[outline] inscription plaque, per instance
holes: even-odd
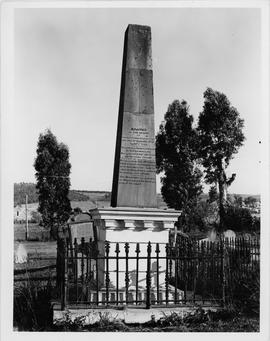
[[[128,25],[125,35],[121,87],[118,123],[113,182],[111,206],[116,207],[126,206],[133,207],[156,207],[156,172],[155,149],[154,116],[153,93],[152,58],[151,47],[151,27],[135,25]]]

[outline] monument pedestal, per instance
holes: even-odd
[[[115,207],[117,208],[108,207],[110,208],[97,208],[90,211],[94,224],[97,228],[99,247],[100,251],[104,250],[104,244],[107,240],[110,246],[109,251],[109,255],[110,259],[108,267],[110,283],[110,292],[114,292],[117,285],[125,301],[127,278],[128,273],[128,291],[130,296],[129,301],[135,300],[136,283],[138,283],[138,295],[143,300],[146,294],[147,269],[151,268],[151,291],[155,297],[158,291],[160,300],[165,298],[166,253],[166,245],[169,241],[169,231],[174,230],[175,223],[180,215],[180,211],[168,209],[164,210],[153,208]],[[105,293],[106,268],[104,265],[104,272],[103,285],[100,290],[100,294]],[[149,257],[149,242],[151,243],[150,258]],[[116,256],[120,259],[116,263]],[[171,293],[175,290],[173,286]],[[127,252],[127,242],[128,244],[128,255]],[[181,295],[180,289],[178,294]]]
[[[110,231],[119,232],[124,230],[127,232],[137,232],[141,231],[148,232],[158,232],[167,231],[174,229],[174,225],[181,213],[182,212],[171,209],[167,209],[163,210],[156,208],[121,207],[110,207],[106,208],[96,208],[89,211],[99,231]],[[147,240],[144,238],[147,236],[140,232],[140,236],[138,242],[146,242],[151,241],[151,239]],[[154,238],[154,234],[150,235]],[[169,242],[167,241],[163,240],[163,242]]]

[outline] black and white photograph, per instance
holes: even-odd
[[[52,337],[56,339],[65,332],[66,337],[116,337],[115,332],[122,338],[142,336],[163,338],[158,332],[169,333],[174,338],[247,338],[251,340],[269,340],[269,144],[269,1],[106,1],[86,1],[16,2],[1,3],[1,333],[4,340],[16,340],[20,337]]]

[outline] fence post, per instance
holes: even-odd
[[[165,247],[166,255],[166,262],[165,279],[165,294],[166,306],[168,303],[169,294],[168,296],[169,281],[169,277],[168,266],[169,248],[169,244],[167,243]]]
[[[67,279],[67,253],[68,253],[66,240],[64,238],[61,242],[62,245],[61,250],[62,248],[61,263],[61,277],[62,281],[61,286],[61,310],[65,310],[66,306],[67,297],[66,293]]]
[[[136,306],[138,303],[138,293],[139,277],[139,258],[140,248],[140,244],[138,243],[137,242],[135,251],[136,253],[136,296],[135,298],[136,302]]]
[[[85,239],[83,236],[81,239],[81,282],[83,286],[84,284],[85,277],[84,273],[85,263],[84,265],[85,260],[84,256],[85,250]]]
[[[128,258],[129,250],[129,243],[126,242],[125,245],[125,250],[126,258],[125,256],[126,261],[126,265],[125,280],[126,297],[126,305],[128,305],[128,294],[129,290],[128,292],[129,286],[129,277],[128,264],[129,256]]]
[[[74,271],[73,271],[75,279],[74,277],[74,279],[76,290],[76,301],[78,297],[78,249],[77,238],[74,238],[74,262],[73,267],[74,265]]]
[[[109,256],[110,244],[107,240],[105,243],[105,250],[106,266],[106,275],[105,279],[106,289],[106,304],[108,307],[109,301],[109,286],[110,282],[109,273]]]
[[[161,303],[159,301],[159,255],[160,251],[159,247],[159,243],[156,243],[156,251],[155,249],[156,255],[156,278],[157,294],[157,304]],[[175,246],[176,248],[176,244],[174,244]]]
[[[116,247],[115,251],[116,255],[116,305],[120,304],[119,303],[119,298],[118,300],[119,296],[119,255],[120,251],[119,247],[119,243],[116,243]]]
[[[151,303],[151,247],[152,249],[150,240],[147,246],[147,266],[146,283],[146,309],[150,309]]]
[[[177,304],[178,292],[177,293],[178,285],[178,254],[178,249],[175,245],[174,250],[174,303]]]

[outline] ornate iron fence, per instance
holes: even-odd
[[[117,243],[85,241],[83,237],[80,241],[74,240],[72,244],[67,240],[58,241],[57,280],[62,309],[70,305],[80,307],[108,307],[128,305],[144,307],[148,308],[153,305],[186,305],[190,303],[207,305],[224,304],[230,288],[238,278],[240,274],[253,272],[259,268],[260,252],[259,239],[246,240],[242,238],[221,240],[217,242],[197,241],[186,238],[179,238],[175,244],[150,243]]]

